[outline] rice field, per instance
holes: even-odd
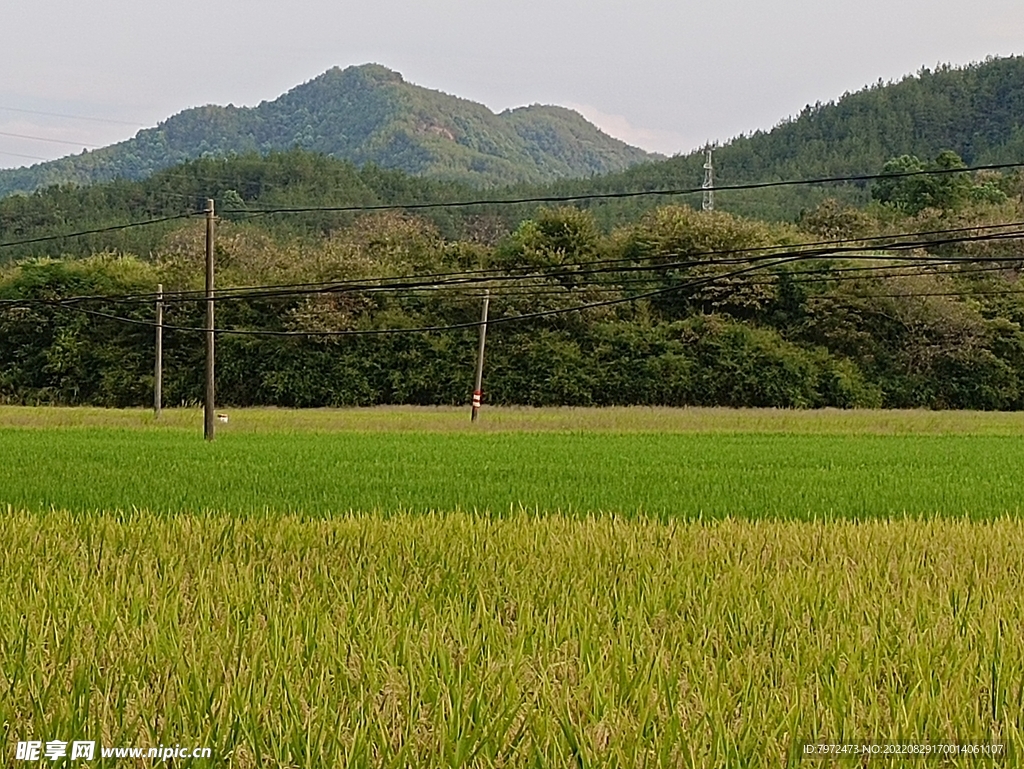
[[[0,408],[0,716],[5,738],[2,765],[14,765],[17,741],[91,739],[110,745],[208,745],[214,757],[166,764],[202,767],[693,767],[862,766],[861,757],[823,761],[803,756],[805,743],[1001,744],[1006,752],[999,761],[945,756],[939,766],[1015,765],[1024,751],[1024,533],[1015,481],[1024,459],[1018,415],[853,412],[845,413],[666,411],[484,413],[491,423],[469,426],[464,411],[237,412],[213,444],[202,443],[196,412],[167,412],[158,425],[144,412]],[[152,766],[152,759],[99,759],[46,762],[47,766]],[[875,757],[870,765],[901,766],[910,759]]]
[[[462,432],[467,433],[510,432],[693,433],[876,434],[880,435],[925,434],[1024,435],[1024,413],[909,410],[812,410],[628,407],[588,408],[493,408],[484,406],[479,421],[470,423],[468,408],[434,407],[384,407],[361,409],[313,409],[291,410],[273,408],[227,409],[228,424],[218,424],[218,434],[312,432]],[[33,407],[0,405],[0,428],[110,428],[140,430],[184,430],[202,433],[202,413],[199,409],[165,408],[158,421],[149,409],[106,409],[90,407]]]
[[[664,519],[754,518],[809,519],[951,516],[986,519],[1019,513],[1022,497],[1018,481],[1024,462],[1024,440],[1009,435],[903,434],[688,433],[551,431],[466,433],[429,431],[225,433],[208,446],[191,429],[116,429],[99,427],[58,429],[0,428],[0,503],[22,510],[205,512],[325,516],[349,513],[459,511],[501,516],[523,510],[538,514],[652,516]]]

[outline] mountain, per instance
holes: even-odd
[[[252,108],[208,106],[186,110],[126,141],[104,148],[25,168],[0,171],[0,195],[66,183],[84,185],[116,178],[141,179],[159,170],[191,159],[300,148],[361,164],[371,164],[408,173],[483,186],[549,182],[558,178],[585,177],[614,171],[658,158],[606,135],[575,112],[561,107],[535,105],[495,114],[481,104],[407,83],[400,74],[379,65],[371,64],[343,69],[335,68],[271,101]]]
[[[87,183],[89,174],[73,175],[60,163],[86,163],[108,157],[136,164],[119,170],[125,176],[146,176],[143,181],[119,181],[77,189],[50,189],[41,194],[0,199],[0,241],[11,241],[197,210],[208,196],[216,199],[218,207],[282,207],[451,201],[476,198],[577,196],[594,193],[695,188],[703,182],[703,153],[638,164],[621,171],[573,179],[565,169],[602,158],[598,147],[626,147],[604,136],[574,113],[552,107],[532,107],[496,115],[480,105],[405,84],[399,75],[378,66],[332,71],[274,101],[249,110],[211,107],[188,111],[122,145],[39,166],[0,174],[0,191],[71,180]],[[1009,57],[958,68],[925,69],[896,83],[879,83],[829,103],[812,105],[772,129],[741,136],[715,148],[717,185],[878,173],[889,159],[910,153],[926,161],[951,148],[970,164],[1024,161],[1024,57]],[[870,184],[808,185],[715,193],[718,209],[769,220],[794,220],[829,196],[852,205],[869,201]],[[453,238],[476,226],[506,231],[533,214],[534,206],[487,206],[425,212]],[[645,210],[669,201],[700,205],[700,193],[687,196],[650,196],[588,203],[604,228],[635,220]],[[200,135],[200,151],[213,155],[252,150],[226,159],[202,158],[149,175],[141,159]],[[323,153],[336,146],[347,160],[328,159],[309,151],[268,152],[259,137],[285,133],[275,125],[308,125],[308,143]],[[88,253],[90,249],[117,248],[146,253],[158,232],[145,242],[119,234],[59,244],[71,253]],[[554,181],[525,181],[513,173],[481,172],[488,164],[537,170],[543,158],[567,175]],[[21,249],[3,249],[0,260],[51,252],[56,247],[48,242]],[[420,175],[380,167],[408,156],[420,161],[406,163]],[[473,190],[483,180],[496,184],[517,180],[514,189]],[[1011,197],[1019,196],[1023,177],[1003,180]],[[340,225],[332,218],[304,224],[324,232]],[[10,174],[38,174],[12,188]],[[427,105],[444,105],[427,124]],[[628,148],[621,165],[644,154]],[[575,130],[581,138],[574,143],[558,141]],[[119,173],[112,160],[102,169],[107,176]],[[330,134],[324,115],[339,115]],[[412,148],[406,153],[389,151],[404,141]],[[482,151],[497,145],[506,155]],[[252,129],[243,137],[240,126],[243,122]]]

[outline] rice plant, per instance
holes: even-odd
[[[983,523],[954,519],[848,522],[749,521],[661,522],[648,518],[446,514],[283,516],[37,513],[10,510],[0,521],[0,715],[10,764],[16,740],[85,738],[130,745],[207,744],[214,759],[186,765],[243,767],[796,766],[805,742],[986,742],[1006,745],[1008,766],[1022,754],[1024,525],[1011,519]],[[956,758],[949,765],[979,765],[975,758]]]

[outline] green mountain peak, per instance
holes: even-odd
[[[413,174],[485,186],[547,182],[562,178],[585,177],[620,170],[656,157],[606,135],[575,112],[563,108],[532,106],[495,114],[484,105],[406,82],[401,74],[376,63],[332,69],[272,100],[250,107],[208,105],[186,110],[119,144],[22,169],[0,171],[0,194],[29,191],[55,184],[88,184],[115,178],[138,179],[187,160],[255,152],[262,153],[300,148],[363,165],[368,163]]]

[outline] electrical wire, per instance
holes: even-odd
[[[703,192],[703,188],[696,187],[679,190],[660,190],[586,194],[563,196],[545,196],[511,199],[408,203],[314,207],[299,207],[268,209],[229,209],[219,212],[223,214],[251,215],[336,212],[369,212],[391,210],[420,210],[434,208],[456,208],[492,205],[515,205],[527,203],[545,203],[605,199],[619,199],[650,195],[659,196],[673,196]],[[936,169],[908,172],[765,182],[715,187],[716,191],[761,189],[784,186],[806,185],[936,175],[1017,168],[1024,168],[1024,162],[982,165],[955,169]],[[0,243],[0,248],[28,245],[144,226],[173,219],[201,215],[205,212],[194,212],[95,229]]]
[[[807,259],[805,251],[786,254],[775,254],[767,261],[759,259],[752,264],[723,273],[700,277],[676,285],[655,289],[641,293],[564,308],[558,308],[495,319],[490,323],[501,323],[533,319],[632,302],[722,281],[751,273],[755,271]],[[338,331],[292,330],[263,330],[224,328],[215,329],[214,333],[251,336],[294,337],[330,337],[379,335],[449,331],[477,327],[481,321],[458,324],[426,326],[413,328],[359,329]],[[64,306],[91,315],[138,325],[155,326],[153,322],[130,318],[57,301],[49,303]],[[180,326],[164,324],[164,329],[198,333],[208,331],[198,327]],[[875,260],[879,255],[872,255]]]
[[[570,278],[578,283],[582,278],[608,274],[623,274],[657,272],[706,266],[717,267],[748,263],[759,263],[782,256],[789,256],[804,261],[815,258],[842,256],[847,259],[880,259],[885,257],[874,252],[865,254],[860,246],[833,246],[809,249],[799,247],[787,249],[773,246],[773,252],[745,258],[696,260],[687,258],[682,261],[641,265],[622,265],[594,267],[582,270],[560,270],[540,273],[470,275],[454,273],[454,277],[438,279],[438,276],[387,279],[387,283],[369,282],[365,279],[269,289],[235,289],[217,293],[220,299],[248,299],[289,298],[302,295],[353,293],[361,291],[404,290],[419,288],[431,289],[485,285],[500,281],[504,283]],[[887,250],[915,250],[928,245],[947,245],[1024,238],[1024,229],[1013,232],[925,241],[893,242],[886,245]],[[923,256],[914,258],[915,262],[922,264],[947,260],[949,257]],[[963,262],[995,261],[1006,262],[1005,258],[997,257],[962,258]],[[199,298],[199,292],[192,292],[190,296],[183,298],[173,298],[167,301],[194,301]],[[718,255],[724,256],[736,252],[722,251]]]
[[[902,266],[878,265],[869,267],[779,271],[772,274],[771,278],[747,280],[740,284],[730,284],[736,287],[767,286],[778,286],[783,278],[793,285],[823,283],[835,283],[923,276],[946,276],[953,277],[970,276],[977,273],[1000,272],[1006,269],[1003,265],[978,267],[962,266],[955,270],[948,269],[961,263],[956,261],[947,261],[918,266]],[[501,298],[564,297],[574,292],[585,293],[622,293],[627,287],[655,285],[660,282],[658,278],[637,278],[609,284],[591,284],[563,286],[514,287],[491,291],[490,297],[495,300]],[[463,292],[461,297],[477,299],[481,298],[486,294],[476,290]],[[427,294],[399,293],[400,297],[423,297]],[[849,270],[859,270],[858,274],[842,274]],[[807,277],[789,277],[794,275]]]
[[[906,298],[939,297],[986,296],[1010,294],[1009,295],[1024,293],[1024,289],[984,289],[980,290],[970,289],[972,290],[956,291],[916,292],[900,293],[879,293],[857,294],[855,298]]]
[[[6,111],[45,116],[87,121],[140,127],[144,127],[144,124],[107,118],[101,118],[50,112],[4,106],[0,106],[0,111]]]
[[[0,131],[0,136],[22,139],[77,146],[94,149],[100,149],[100,145],[94,145],[86,143],[28,135]]]
[[[477,285],[497,280],[520,281],[572,278],[578,283],[582,276],[608,273],[658,271],[716,265],[720,266],[745,261],[738,255],[759,253],[765,259],[788,247],[790,254],[799,248],[805,259],[843,254],[846,259],[879,259],[876,253],[860,254],[865,245],[875,249],[894,248],[906,251],[931,246],[1022,237],[1022,231],[992,232],[1012,227],[1024,228],[1024,221],[990,225],[981,225],[857,238],[827,240],[788,246],[776,244],[763,246],[658,255],[658,259],[682,259],[676,262],[662,261],[637,266],[635,257],[562,263],[540,272],[530,266],[506,266],[407,276],[395,276],[301,283],[274,284],[217,289],[217,301],[260,298],[289,297],[306,294],[385,289],[400,290]],[[102,301],[128,303],[148,303],[157,299],[156,291],[121,295],[87,295],[63,298],[62,302]],[[165,304],[196,301],[206,298],[201,290],[165,291],[161,296]],[[986,232],[990,234],[961,238],[933,239],[931,236]],[[942,260],[943,256],[913,258],[919,263]],[[912,237],[923,238],[919,241],[905,242],[900,240]],[[965,261],[985,261],[984,256]],[[1000,257],[992,261],[1006,261]]]
[[[202,215],[201,211],[189,213],[172,215],[117,225],[113,225],[87,230],[81,230],[77,232],[35,237],[23,240],[0,243],[0,248],[34,244],[45,242],[49,242],[90,235],[106,233],[153,225],[165,222],[190,218]]]
[[[47,162],[51,159],[39,156],[29,155],[18,153],[14,153],[6,151],[0,151],[0,155],[22,158]]]
[[[475,328],[483,325],[485,321],[471,321],[466,323],[405,328],[361,329],[330,331],[302,330],[259,330],[214,328],[213,333],[243,336],[282,337],[321,337],[376,336],[415,333],[431,333]],[[519,315],[488,319],[487,325],[493,325],[530,320],[617,305],[700,286],[715,281],[764,268],[765,265],[758,264],[735,270],[725,275],[707,276],[682,285],[672,286],[650,291],[643,294],[594,302],[567,308],[557,308]],[[76,306],[72,310],[87,314],[136,325],[156,327],[156,322],[124,317]],[[163,324],[163,329],[184,332],[209,333],[210,329]],[[778,259],[772,266],[795,260],[797,257]]]
[[[243,215],[294,214],[298,213],[380,211],[400,209],[413,210],[501,205],[515,205],[539,203],[554,203],[609,199],[626,199],[645,196],[680,196],[706,192],[702,186],[690,188],[603,193],[583,193],[571,195],[554,195],[505,199],[480,199],[468,201],[428,202],[415,203],[383,204],[369,206],[284,207],[269,209],[250,208],[225,210],[221,213]],[[1024,168],[1024,161],[1014,163],[990,164],[953,169],[930,169],[892,173],[865,174],[859,175],[721,185],[715,187],[714,192],[764,189],[780,187],[873,181],[881,179],[890,179]]]

